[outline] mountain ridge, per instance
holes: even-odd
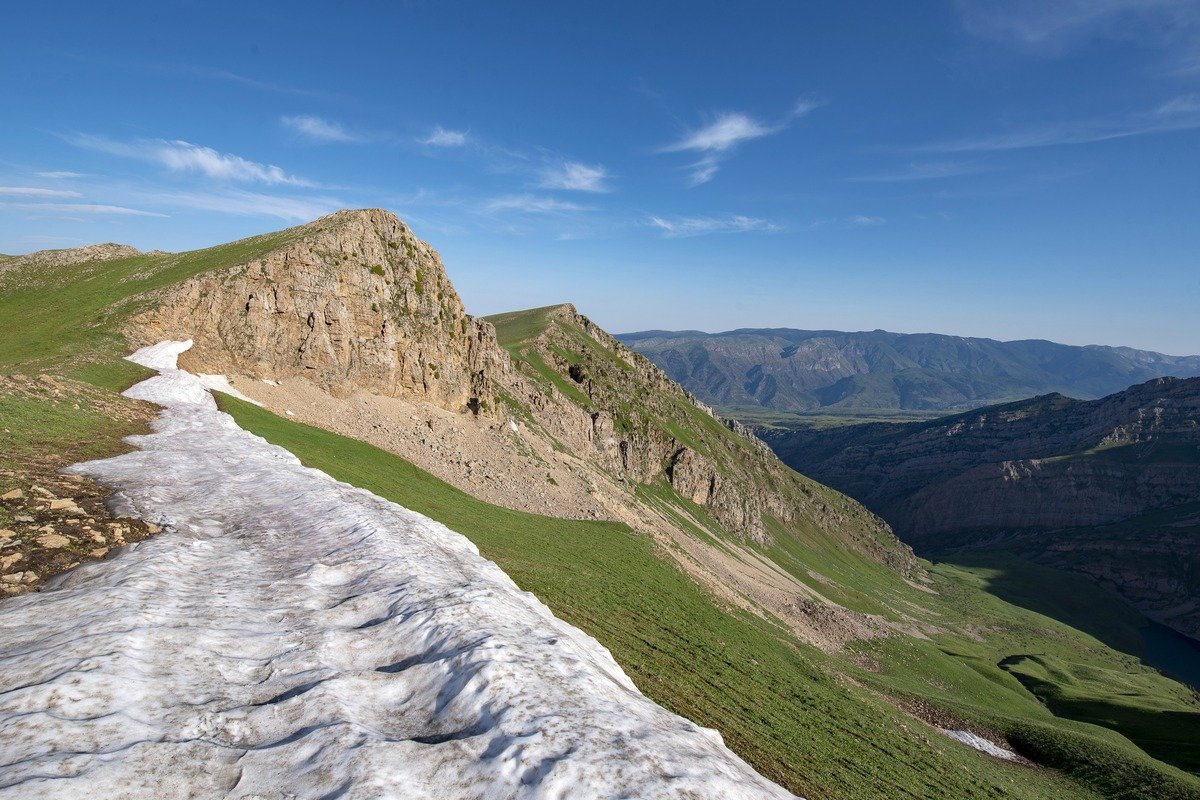
[[[689,331],[649,331],[621,334],[617,338],[655,361],[674,378],[706,402],[725,409],[765,408],[794,412],[846,412],[860,410],[953,411],[1053,392],[1090,399],[1102,396],[1148,379],[1170,374],[1185,378],[1200,375],[1200,356],[1174,356],[1131,348],[1102,345],[1065,345],[1042,339],[1001,340],[927,333],[903,334],[880,330],[852,332],[779,328],[745,328],[714,334]]]

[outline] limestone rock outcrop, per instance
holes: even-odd
[[[438,254],[389,211],[341,211],[292,231],[278,248],[251,262],[201,274],[158,295],[156,307],[135,319],[129,333],[138,345],[169,338],[192,338],[196,342],[181,366],[200,373],[237,373],[275,380],[301,375],[336,394],[365,389],[392,396],[420,396],[447,408],[479,410],[495,403],[489,377],[507,369],[507,357],[497,346],[492,326],[468,315],[450,282]]]

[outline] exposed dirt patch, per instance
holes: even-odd
[[[58,474],[60,469],[78,461],[127,449],[120,436],[146,429],[155,412],[155,407],[68,379],[44,374],[36,377],[18,375],[0,376],[0,598],[39,590],[48,578],[86,562],[107,558],[118,548],[157,533],[159,529],[140,520],[115,517],[104,503],[109,491],[93,481],[79,476]],[[46,413],[30,416],[29,408],[39,408]]]
[[[493,418],[445,410],[431,403],[386,396],[361,391],[344,398],[335,397],[310,382],[296,378],[270,383],[243,376],[231,377],[231,385],[275,413],[375,445],[397,455],[479,499],[505,508],[567,519],[617,519],[600,497],[621,492],[612,481],[603,481],[577,456],[557,450],[518,421],[507,423]]]
[[[147,538],[160,530],[157,526],[135,519],[114,517],[104,503],[108,490],[88,478],[32,469],[20,472],[0,470],[0,582],[0,593],[6,597],[38,590],[48,578],[71,569],[84,562],[105,559],[117,548]]]

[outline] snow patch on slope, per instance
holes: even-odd
[[[942,733],[983,753],[1005,760],[1018,760],[1019,755],[969,731],[938,728]]]
[[[165,406],[150,435],[131,438],[138,451],[72,468],[114,487],[117,508],[169,526],[168,532],[130,547],[115,560],[84,566],[55,580],[46,591],[5,601],[0,628],[0,797],[293,798],[789,798],[725,747],[717,732],[701,728],[645,699],[599,643],[558,619],[478,552],[468,540],[429,519],[301,465],[294,456],[237,427],[195,377],[174,367],[187,342],[143,348],[131,359],[161,372],[127,393]]]

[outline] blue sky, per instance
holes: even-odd
[[[8,9],[0,41],[0,252],[15,253],[101,241],[127,242],[144,249],[188,250],[306,221],[341,207],[389,207],[438,249],[472,314],[571,301],[608,329],[777,327],[918,331],[1136,346],[1179,354],[1200,353],[1200,0],[963,0],[959,2],[402,3],[268,4],[158,2],[24,4]]]

